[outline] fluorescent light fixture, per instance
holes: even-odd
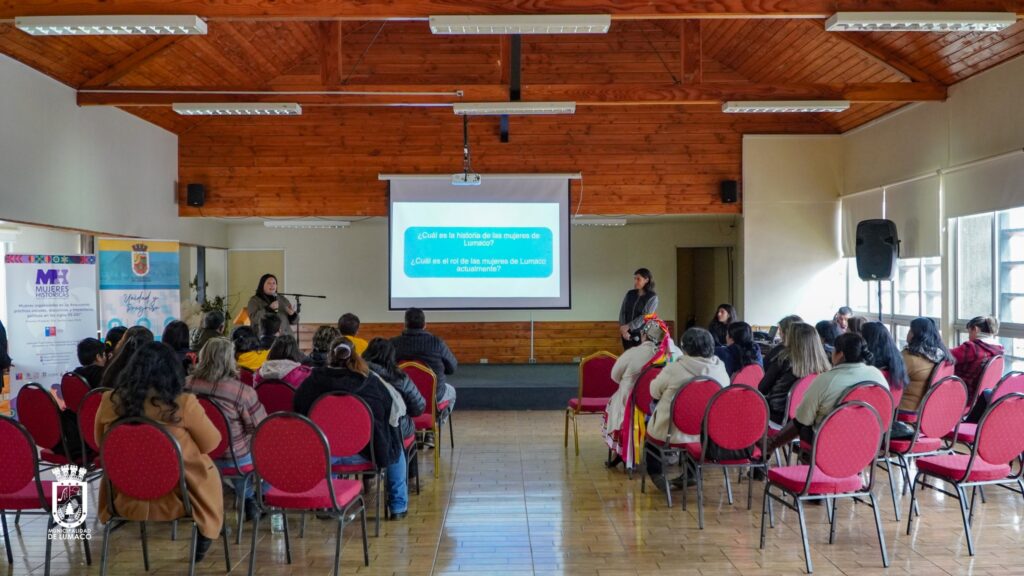
[[[264,221],[265,228],[288,229],[339,229],[348,227],[351,223],[350,221],[334,220],[306,219],[298,219],[294,220],[268,220]]]
[[[475,116],[500,115],[536,115],[575,114],[576,102],[484,102],[482,103],[453,103],[453,111],[456,115]]]
[[[619,227],[626,226],[627,222],[626,218],[596,218],[578,217],[573,219],[572,223],[577,226],[591,226],[614,227]]]
[[[726,113],[780,113],[803,112],[843,112],[850,108],[850,102],[841,100],[835,101],[821,101],[809,100],[807,101],[729,101],[722,104],[722,111]]]
[[[468,16],[450,15],[430,16],[429,21],[432,34],[562,34],[607,33],[609,29],[611,20],[610,15],[604,14],[584,14],[582,15],[524,15],[490,16]]]
[[[995,32],[1000,31],[1016,23],[1016,14],[1011,12],[837,12],[826,21],[825,30],[832,32],[857,31],[878,31],[957,32]]]
[[[15,18],[15,26],[22,31],[35,36],[98,35],[207,35],[207,23],[196,15],[118,15],[116,16],[54,16],[20,17]]]
[[[296,116],[302,114],[302,107],[297,103],[175,103],[171,106],[175,113],[185,116]]]

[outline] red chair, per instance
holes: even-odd
[[[240,464],[234,448],[234,438],[226,414],[222,408],[212,396],[196,394],[197,398],[209,419],[217,429],[220,434],[220,443],[207,456],[216,461],[226,460],[231,463],[230,467],[219,469],[223,481],[234,487],[233,480],[243,480],[243,490],[235,492],[235,501],[237,524],[237,537],[236,544],[241,544],[243,528],[243,511],[245,488],[251,479],[251,475],[254,468],[252,464]]]
[[[650,390],[652,382],[661,372],[663,366],[649,366],[639,375],[634,385],[632,396],[633,405],[648,417],[652,416],[652,405],[654,401]]]
[[[734,373],[731,379],[730,385],[744,385],[752,387],[756,389],[760,382],[764,376],[763,368],[757,364],[749,364]]]
[[[918,471],[911,486],[911,503],[908,520],[907,535],[911,532],[916,498],[916,486],[929,476],[952,485],[956,492],[940,491],[958,499],[970,555],[974,557],[975,551],[970,525],[974,507],[974,497],[978,488],[988,485],[1004,485],[1015,483],[1024,491],[1021,479],[1024,466],[1021,456],[1024,451],[1024,394],[1014,393],[1000,398],[988,408],[978,424],[977,437],[970,454],[952,454],[919,458],[917,462]],[[1011,466],[1013,460],[1019,461],[1018,471],[1014,473]],[[972,488],[970,504],[967,500],[967,488]]]
[[[356,475],[362,478],[370,476],[375,479],[376,501],[375,536],[379,536],[381,513],[381,476],[384,472],[378,468],[372,440],[373,436],[373,417],[369,408],[361,398],[340,392],[323,394],[314,403],[310,411],[309,417],[320,429],[327,440],[332,459],[359,455],[363,449],[369,446],[370,457],[368,462],[357,464],[332,464],[331,469],[333,474],[342,476]]]
[[[856,384],[847,389],[838,404],[856,401],[861,401],[873,407],[882,419],[883,435],[882,447],[889,446],[889,434],[895,415],[895,404],[890,390],[876,382],[867,381]],[[889,485],[896,521],[900,520],[900,513],[896,498],[895,485],[892,481],[891,462],[885,456],[884,447],[875,462],[880,466],[884,466],[890,479]]]
[[[569,400],[565,413],[565,423],[564,446],[568,446],[569,421],[572,420],[576,455],[579,455],[578,430],[577,417],[585,414],[600,415],[604,412],[609,399],[616,390],[618,386],[611,377],[611,370],[618,356],[606,351],[599,351],[582,359],[579,365],[579,382],[577,396]]]
[[[793,384],[787,396],[784,421],[776,428],[774,423],[769,422],[769,427],[768,434],[769,438],[776,436],[781,429],[791,420],[796,417],[796,412],[805,395],[807,390],[818,375],[817,373],[812,373],[798,380]],[[790,454],[788,449],[784,449],[786,462],[788,464]],[[776,458],[779,465],[782,465],[782,458],[778,452],[776,452]]]
[[[0,468],[0,522],[2,526],[7,560],[9,569],[13,568],[13,557],[9,531],[5,513],[10,509],[18,512],[39,510],[48,517],[47,525],[45,565],[44,573],[48,576],[50,573],[52,540],[48,537],[50,530],[56,526],[51,510],[54,482],[41,480],[39,473],[39,465],[35,443],[27,429],[17,421],[7,416],[0,416],[0,460],[3,464]],[[87,565],[91,565],[91,552],[88,539],[82,539],[84,547]]]
[[[663,441],[646,434],[643,461],[651,457],[663,464],[671,454],[681,455],[686,445],[681,443],[671,443],[673,429],[678,429],[683,435],[698,436],[701,430],[701,421],[708,403],[715,394],[722,389],[722,384],[712,379],[694,378],[683,384],[671,400],[671,418],[668,429],[668,441]],[[645,492],[647,474],[641,473],[641,491]],[[670,486],[665,492],[668,508],[672,506]],[[667,397],[660,401],[670,401]]]
[[[291,553],[286,510],[317,511],[335,517],[338,523],[335,550],[334,575],[339,576],[343,530],[349,516],[358,512],[361,518],[364,564],[369,567],[369,561],[365,506],[361,492],[361,481],[332,478],[330,448],[323,432],[309,419],[298,414],[279,412],[267,417],[257,428],[252,443],[252,454],[256,471],[254,477],[258,504],[261,510],[281,511],[284,516],[286,560],[291,565]],[[253,576],[260,515],[254,517],[248,574]],[[262,485],[264,480],[272,486],[265,494]]]
[[[17,397],[17,410],[18,420],[29,432],[40,452],[39,458],[44,464],[44,469],[59,465],[71,463],[80,464],[80,459],[72,463],[67,456],[70,452],[62,426],[59,406],[53,396],[38,383],[29,383],[21,388]],[[63,453],[58,453],[53,450],[59,446]]]
[[[280,380],[269,379],[263,381],[255,388],[258,398],[268,414],[279,412],[293,412],[295,389]]]
[[[429,367],[422,363],[414,361],[406,361],[399,364],[399,367],[403,369],[418,388],[422,396],[429,385],[433,382],[433,386],[435,390],[435,394],[433,403],[436,404],[435,417],[436,419],[440,418],[441,413],[449,407],[449,401],[437,402],[436,397],[437,388],[443,383],[438,382],[437,376]],[[449,412],[448,417],[450,444],[452,450],[454,450],[454,437],[452,413]],[[439,421],[435,432],[436,446],[439,450],[441,443],[441,437],[442,425]],[[428,398],[424,395],[424,399]]]
[[[440,438],[441,431],[438,422],[437,414],[440,409],[436,401],[437,379],[433,371],[427,366],[417,362],[407,361],[399,364],[399,368],[405,372],[410,378],[422,396],[427,400],[430,407],[430,413],[426,412],[412,419],[417,432],[430,430],[434,433],[436,445],[434,451],[434,477],[439,479],[440,462],[439,455],[441,443]]]
[[[84,463],[89,468],[90,472],[88,479],[101,469],[101,463],[98,456],[100,450],[95,435],[95,424],[103,394],[113,390],[109,388],[98,388],[86,393],[79,405],[77,417],[80,437],[82,444],[82,453],[86,459]]]
[[[185,511],[179,519],[192,520],[191,544],[188,555],[190,576],[194,575],[198,530],[192,515],[192,506],[185,475],[181,449],[176,439],[158,422],[142,417],[123,418],[110,428],[100,444],[100,450],[107,484],[108,504],[111,517],[104,530],[104,540],[100,575],[106,574],[111,534],[113,530],[135,520],[120,515],[116,509],[115,491],[138,501],[151,501],[159,499],[173,492],[179,494]],[[146,530],[146,521],[141,521],[140,526],[145,571],[149,570],[148,544]],[[222,534],[227,572],[231,570],[231,566],[226,529]]]
[[[752,506],[753,468],[767,469],[767,464],[761,461],[761,455],[766,454],[769,411],[765,398],[753,387],[738,384],[719,390],[708,402],[701,419],[701,442],[686,444],[684,457],[694,463],[696,471],[699,528],[704,529],[703,469],[709,467],[722,468],[725,473],[728,501],[732,504],[731,488],[728,481],[729,468],[746,468],[748,478],[748,511]],[[726,450],[737,451],[750,450],[750,457],[724,460],[713,458],[709,450],[712,444]],[[688,473],[688,467],[684,465],[683,470],[684,486]],[[683,509],[686,510],[686,495],[684,487]]]
[[[993,404],[1001,397],[1014,393],[1024,393],[1024,373],[1017,371],[1013,371],[1008,373],[1000,379],[994,387],[989,403]],[[970,447],[974,442],[978,424],[975,423],[964,422],[960,424],[956,437],[956,441],[964,444]]]
[[[880,450],[884,434],[881,418],[874,408],[863,402],[857,401],[840,405],[827,416],[815,430],[809,465],[796,465],[768,469],[764,495],[761,522],[760,548],[764,550],[766,534],[765,518],[774,528],[772,504],[774,500],[798,513],[807,573],[813,573],[804,511],[805,501],[824,500],[829,512],[830,527],[829,544],[834,542],[837,518],[834,505],[839,498],[858,498],[868,495],[873,512],[884,567],[889,566],[877,500],[873,491],[876,468],[873,464]],[[861,475],[868,468],[868,478],[866,483]],[[792,504],[784,498],[792,498]],[[780,494],[772,493],[775,488]]]
[[[82,400],[91,389],[87,381],[81,376],[73,372],[68,372],[63,375],[61,379],[60,386],[61,394],[64,400],[66,409],[76,413]]]
[[[247,385],[251,387],[254,386],[255,374],[252,370],[245,368],[239,367],[238,371],[239,375],[239,379],[242,383]]]
[[[946,378],[954,375],[954,365],[946,360],[935,365],[926,384],[925,391],[929,390],[939,382]],[[904,422],[911,423],[915,422],[918,415],[916,412],[904,411],[897,412],[897,420]]]

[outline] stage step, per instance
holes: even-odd
[[[478,364],[459,365],[457,372],[448,378],[457,389],[456,410],[564,410],[568,400],[576,395],[578,388],[578,364],[516,364],[512,365]]]

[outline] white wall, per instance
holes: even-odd
[[[0,219],[73,228],[100,233],[179,240],[190,243],[217,246],[227,245],[224,223],[179,218],[174,200],[177,175],[177,136],[120,110],[103,107],[78,108],[74,90],[10,58],[0,55]]]
[[[285,249],[284,291],[328,295],[327,301],[303,301],[304,317],[308,321],[333,322],[345,311],[355,312],[365,322],[401,322],[403,313],[387,311],[387,225],[385,219],[372,219],[341,230],[270,230],[259,224],[230,224],[228,234],[231,249]],[[716,219],[697,217],[630,224],[623,228],[574,227],[572,237],[572,310],[533,312],[534,320],[616,320],[623,295],[632,285],[632,272],[639,267],[650,268],[656,280],[660,303],[659,313],[668,319],[674,319],[676,306],[675,285],[676,247],[733,246],[737,240],[731,217]],[[481,311],[477,312],[431,312],[428,317],[434,321],[520,321],[530,319],[530,311]]]
[[[840,264],[838,234],[838,197],[842,188],[842,142],[838,136],[787,136],[745,136],[743,140],[743,231],[742,250],[744,319],[753,324],[772,325],[785,315],[796,313],[809,322],[830,318],[845,299],[845,272]]]

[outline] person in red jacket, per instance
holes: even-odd
[[[977,389],[984,364],[988,359],[1004,353],[1004,348],[998,342],[996,338],[999,328],[999,323],[997,319],[991,316],[979,316],[971,319],[967,324],[969,340],[949,351],[955,360],[955,375],[959,377],[965,382],[972,397]],[[977,422],[988,403],[980,399],[976,408],[981,408],[982,412],[972,413],[967,421]]]

